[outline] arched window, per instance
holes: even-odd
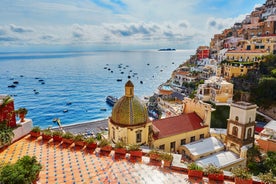
[[[115,141],[115,129],[116,128],[112,127],[112,137]]]
[[[232,135],[237,136],[238,136],[238,127],[234,126],[232,129]]]
[[[136,131],[136,143],[141,143],[142,141],[142,131],[140,130],[138,131]]]
[[[247,138],[251,138],[252,136],[252,128],[249,128],[247,132]]]
[[[235,121],[239,121],[239,117],[237,115],[235,118]]]

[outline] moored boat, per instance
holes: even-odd
[[[107,96],[106,99],[106,103],[107,103],[112,106],[114,106],[114,105],[118,100],[116,97],[112,96]]]

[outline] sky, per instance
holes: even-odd
[[[265,3],[265,0],[0,0],[0,52],[11,51],[30,51],[49,50],[53,51],[62,50],[122,50],[145,49],[173,48],[180,49],[194,49],[201,45],[209,45],[210,41],[214,34],[221,33],[223,29],[232,27],[235,22],[240,22],[256,7],[260,6]]]

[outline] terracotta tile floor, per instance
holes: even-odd
[[[114,184],[132,184],[136,183],[141,184],[154,184],[156,183],[161,184],[198,183],[208,183],[206,179],[199,181],[189,180],[187,175],[182,173],[174,172],[168,169],[164,169],[159,167],[151,166],[146,163],[136,163],[134,164],[129,162],[125,159],[118,161],[114,161],[111,156],[105,157],[99,157],[94,154],[96,153],[90,153],[85,149],[76,148],[72,145],[68,147],[60,143],[55,143],[51,141],[47,142],[43,141],[41,137],[37,139],[33,139],[28,135],[0,152],[0,164],[10,162],[15,162],[24,155],[36,156],[38,160],[42,163],[43,169],[40,173],[40,179],[37,183],[46,184],[64,183],[73,184],[77,184],[81,183],[86,184],[105,184],[109,183]]]

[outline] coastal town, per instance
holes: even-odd
[[[108,101],[113,107],[108,119],[92,122],[63,126],[59,119],[55,119],[56,127],[44,129],[34,126],[26,108],[14,109],[14,99],[8,95],[0,95],[0,144],[0,183],[7,183],[12,180],[16,181],[16,169],[31,170],[31,175],[25,171],[22,181],[40,183],[217,183],[276,183],[276,72],[276,0],[267,0],[265,4],[254,9],[242,22],[236,23],[230,28],[219,34],[215,34],[208,46],[201,45],[196,49],[196,53],[174,70],[170,78],[165,83],[161,84],[152,96],[139,99],[135,94],[135,87],[130,78],[122,87],[125,91],[124,95],[117,99],[109,95]],[[34,159],[36,164],[30,166],[20,165],[28,155]],[[176,50],[172,49],[165,52],[173,52]]]

